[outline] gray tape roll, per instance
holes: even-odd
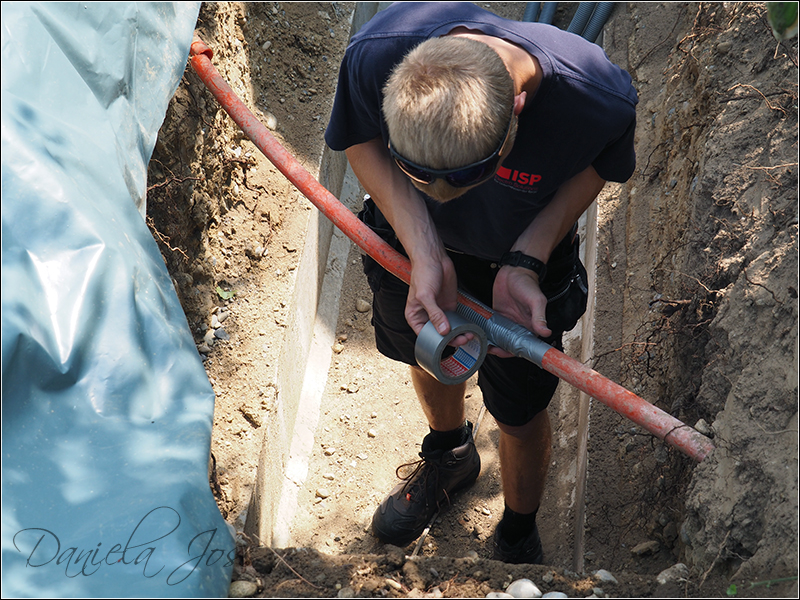
[[[488,345],[486,334],[478,325],[473,324],[454,312],[446,312],[451,328],[450,332],[445,336],[441,336],[430,321],[425,325],[417,338],[415,346],[415,356],[418,364],[442,383],[450,385],[457,384],[465,381],[477,371],[486,356]],[[447,345],[456,337],[465,333],[473,333],[473,339],[466,344],[455,348]]]

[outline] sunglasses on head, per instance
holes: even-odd
[[[506,143],[511,130],[511,125],[513,118],[512,110],[512,118],[509,122],[506,131],[500,144],[490,156],[467,166],[450,169],[433,169],[419,165],[405,158],[394,150],[390,142],[388,148],[391,155],[398,167],[411,179],[422,184],[429,184],[438,179],[443,179],[451,186],[457,188],[474,186],[487,180],[492,177],[501,159],[501,152]]]

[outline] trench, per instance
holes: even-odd
[[[350,307],[339,303],[347,271],[358,271],[357,251],[336,230],[328,247],[325,274],[320,286],[320,302],[315,317],[306,314],[307,319],[315,321],[299,397],[298,416],[290,443],[285,478],[268,523],[261,522],[259,507],[264,504],[257,487],[251,504],[255,509],[248,517],[246,531],[257,532],[259,539],[271,539],[273,545],[281,547],[314,545],[313,537],[296,523],[298,515],[315,512],[309,503],[307,483],[318,476],[324,465],[314,464],[314,448],[320,444],[315,434],[320,426],[329,431],[321,413],[324,408],[341,402],[322,374],[331,367],[336,331],[342,330],[341,323],[347,323]],[[569,388],[563,383],[550,408],[551,419],[558,424],[549,484],[555,501],[542,508],[542,520],[554,525],[540,527],[545,543],[557,549],[552,558],[580,573],[584,568],[585,495],[588,466],[587,450],[590,418],[590,399],[586,392]],[[590,275],[589,307],[579,326],[564,337],[565,351],[585,364],[593,354],[594,289],[596,265],[597,213],[596,204],[580,219],[581,257]],[[349,210],[357,212],[363,193],[349,168],[341,177],[343,181],[340,199]],[[483,501],[485,513],[487,504],[493,504],[486,515],[502,514],[501,496],[494,492],[492,501]],[[495,459],[483,476],[494,482],[499,481],[499,464]],[[496,426],[488,418],[480,433],[491,439],[497,436]],[[382,367],[362,362],[362,368],[373,373]],[[426,533],[415,546],[414,553],[419,552],[426,540]],[[449,550],[453,556],[463,554],[463,547]],[[318,492],[310,501],[313,505],[320,504]],[[482,424],[484,412],[479,408],[477,422]],[[476,502],[482,492],[478,492],[466,502]],[[392,454],[385,449],[377,449],[378,454]],[[480,392],[473,387],[472,396],[479,397]],[[328,171],[330,166],[323,164],[320,171]],[[364,513],[358,528],[369,529],[363,526]],[[441,553],[445,548],[436,546],[435,551]],[[350,280],[358,276],[350,273]]]

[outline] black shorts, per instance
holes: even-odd
[[[558,383],[558,378],[522,358],[501,358],[488,354],[479,370],[478,381],[487,410],[501,423],[511,426],[523,426],[549,405]],[[585,269],[578,257],[579,241],[573,230],[557,247],[549,260],[546,277],[541,283],[541,289],[548,299],[546,314],[548,327],[553,331],[552,337],[542,339],[557,349],[562,350],[562,333],[572,329],[586,309],[587,293],[587,277]],[[387,357],[412,365],[417,365],[414,350],[416,335],[406,321],[404,313],[408,292],[408,286],[385,270],[369,256],[362,255],[364,270],[373,294],[373,324],[375,331],[377,349]],[[488,306],[492,306],[492,287],[499,267],[492,262],[453,251],[448,251],[456,270],[460,289]],[[367,200],[359,218],[401,253],[405,254],[389,225],[371,200]]]

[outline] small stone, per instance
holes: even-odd
[[[516,598],[541,598],[542,593],[536,585],[529,579],[524,578],[512,582],[506,589],[506,593],[507,593]]]
[[[327,480],[333,481],[335,479],[335,475],[332,473],[325,473],[324,475],[323,473],[323,478]]]
[[[219,311],[215,316],[217,317],[218,321],[220,324],[224,322],[228,317],[231,313],[228,311]]]
[[[548,599],[552,598],[555,599],[568,598],[567,594],[557,591],[553,591],[555,592],[550,592],[546,593],[541,597],[544,599]]]
[[[657,575],[656,579],[659,584],[662,585],[673,582],[678,583],[682,582],[688,579],[690,574],[688,567],[682,563],[678,563],[663,571]]]
[[[221,326],[221,322],[220,322],[217,314],[213,314],[211,320],[211,328],[213,329],[217,329]]]
[[[593,594],[595,597],[602,598],[606,597],[606,593],[601,589],[603,588],[595,587],[593,589]]]
[[[698,432],[709,437],[713,437],[713,430],[703,418],[697,421],[694,427]]]
[[[275,131],[278,127],[278,118],[271,113],[265,111],[264,116],[264,125],[266,125],[268,129]]]
[[[360,453],[356,455],[356,459],[357,458],[361,460],[366,460],[368,457],[369,456],[365,453]]]
[[[542,576],[542,581],[547,584],[551,584],[554,580],[554,573],[549,571]]]
[[[229,598],[245,598],[253,596],[257,591],[258,587],[254,582],[242,580],[231,582],[229,590]]]
[[[212,349],[206,344],[204,343],[197,347],[199,348],[198,349],[199,353],[206,355],[210,353]]]
[[[337,594],[337,598],[352,598],[356,597],[355,590],[351,587],[347,586],[340,589]]]
[[[330,493],[327,489],[323,488],[319,488],[318,490],[317,488],[315,495],[321,499],[325,499],[329,497]]]
[[[340,342],[336,342],[333,347],[332,349],[335,354],[340,354],[344,349],[344,345]]]
[[[484,507],[481,511],[483,515],[489,516],[491,515],[491,511],[488,508]]]
[[[230,338],[229,334],[226,332],[224,328],[220,327],[214,331],[214,337],[221,340],[229,340]]]
[[[365,300],[361,298],[356,300],[356,310],[361,313],[365,313],[369,311],[371,307],[371,304]]]
[[[210,329],[204,334],[203,343],[207,346],[212,347],[216,339],[214,330]]]
[[[402,590],[402,585],[398,582],[390,578],[385,578],[385,581],[386,585],[398,591]]]
[[[356,393],[359,391],[359,387],[357,383],[352,383],[348,385],[347,384],[346,391],[349,393]]]
[[[479,556],[477,552],[473,550],[469,550],[465,555],[465,558],[473,563],[477,563],[479,560]]]
[[[373,438],[377,437],[377,433],[375,429],[370,429],[368,432],[368,437]]]
[[[512,595],[504,592],[490,592],[485,596],[487,599],[492,598],[498,598],[496,599],[503,598],[515,598]]]
[[[634,547],[631,552],[637,556],[644,556],[652,554],[659,550],[659,543],[654,540],[644,542]]]
[[[329,448],[325,448],[324,451],[323,451],[326,456],[331,456],[336,453],[336,449],[332,447],[327,447]]]
[[[594,574],[595,577],[602,582],[614,584],[618,584],[618,582],[612,573],[604,569],[598,569]]]

